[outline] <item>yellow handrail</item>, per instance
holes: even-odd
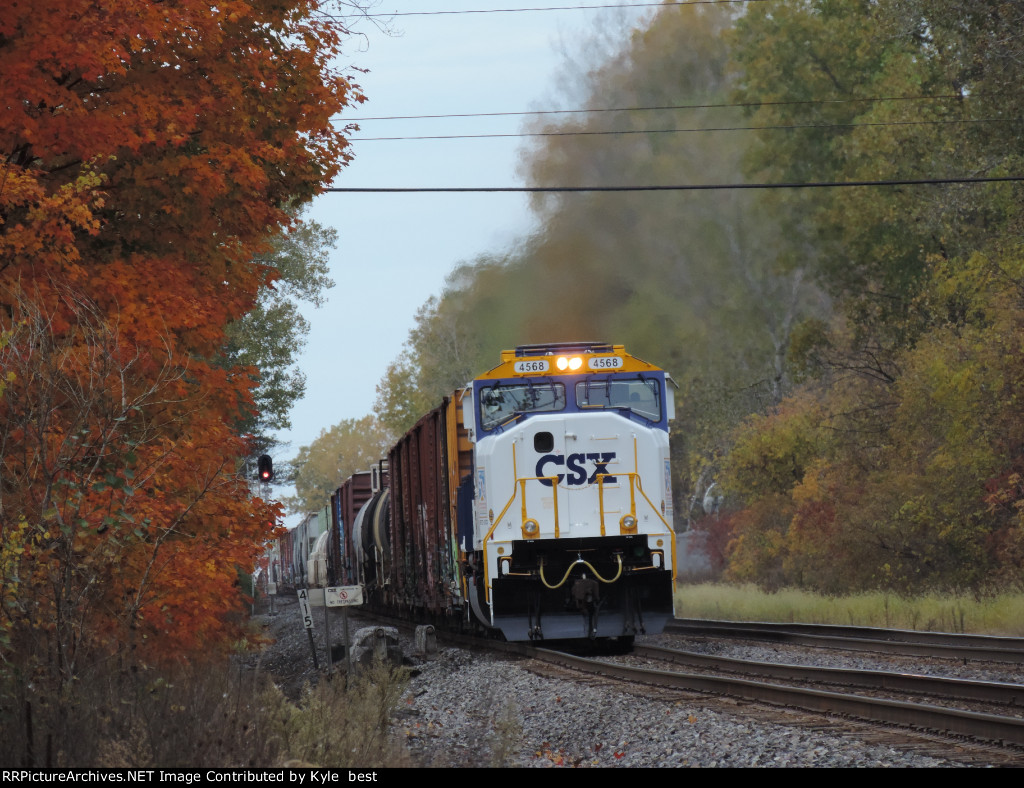
[[[493,522],[483,541],[483,551],[485,579],[486,599],[489,603],[491,588],[487,550],[487,545],[493,537],[494,531],[500,523],[517,496],[517,491],[521,485],[523,523],[526,519],[525,482],[533,480],[541,481],[546,480],[551,483],[554,498],[555,538],[559,538],[560,532],[557,497],[558,477],[553,475],[548,477],[524,477],[515,479],[512,495],[499,515]],[[513,446],[513,458],[515,455]],[[513,459],[514,468],[515,473],[515,464]]]
[[[526,481],[547,481],[551,484],[554,508],[554,538],[560,538],[560,528],[557,490],[559,485],[557,476],[535,477],[517,477],[515,447],[513,443],[513,467],[514,481],[512,494],[499,515],[493,522],[484,539],[483,548],[486,600],[490,601],[491,588],[487,545],[493,538],[495,530],[506,514],[518,495],[521,495],[521,513],[523,522],[527,521],[526,494]],[[605,537],[606,533],[603,488],[605,479],[623,476],[629,477],[630,502],[630,515],[636,517],[636,494],[637,490],[663,525],[670,538],[673,573],[673,589],[676,583],[676,541],[674,531],[660,512],[643,490],[641,476],[636,472],[617,471],[613,473],[597,474],[599,505],[600,535]],[[614,582],[622,574],[621,558],[619,572],[613,580],[609,581],[602,579],[588,562],[587,565],[602,582]],[[541,572],[542,582],[550,588],[556,588],[563,584],[568,576],[568,571],[558,586],[549,586],[543,576],[543,566]]]

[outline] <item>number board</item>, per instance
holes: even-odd
[[[531,374],[547,372],[550,368],[549,361],[542,359],[531,359],[527,360],[517,360],[514,365],[514,372],[518,374]]]
[[[588,358],[588,367],[593,370],[614,370],[623,368],[624,364],[623,358],[619,356],[596,356]]]

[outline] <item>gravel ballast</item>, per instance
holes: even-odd
[[[394,720],[394,735],[405,742],[416,762],[427,766],[598,767],[928,767],[961,765],[955,761],[860,737],[855,731],[837,731],[842,725],[794,723],[785,711],[743,706],[708,696],[662,692],[641,687],[620,688],[585,678],[558,678],[532,671],[528,661],[446,647],[427,660],[413,655],[411,638],[402,635],[402,647],[413,674]],[[278,597],[275,614],[255,619],[276,642],[260,657],[261,669],[270,672],[287,694],[296,698],[303,682],[315,680],[307,634],[300,624],[297,604],[288,597]],[[315,611],[320,659],[324,660],[322,611]],[[341,617],[336,614],[331,623],[333,642],[342,641]],[[353,617],[350,631],[364,624]]]
[[[395,732],[405,736],[412,751],[428,764],[459,766],[464,765],[641,767],[862,766],[934,767],[954,764],[948,761],[860,741],[851,735],[837,735],[715,710],[701,698],[676,700],[646,697],[642,688],[629,692],[576,680],[553,679],[535,674],[518,663],[485,655],[473,655],[453,649],[445,649],[412,680],[404,708],[399,712]]]

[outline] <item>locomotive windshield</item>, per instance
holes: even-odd
[[[563,410],[566,405],[565,388],[561,382],[543,382],[545,383],[502,384],[481,388],[480,393],[481,428],[489,430],[502,424],[517,413],[536,412],[547,412]]]
[[[576,402],[582,408],[597,408],[626,409],[649,421],[656,422],[661,420],[662,411],[661,406],[660,385],[658,380],[638,377],[630,379],[617,378],[611,379],[590,379],[576,383]]]

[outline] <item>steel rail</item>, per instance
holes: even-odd
[[[718,677],[631,667],[518,644],[501,644],[516,647],[510,650],[544,661],[590,674],[607,676],[623,680],[682,690],[697,691],[823,713],[844,715],[870,721],[920,728],[1020,746],[1024,746],[1024,719],[955,709],[946,709],[938,706],[866,697],[758,682],[740,678]]]
[[[947,699],[993,703],[1024,708],[1024,684],[973,680],[883,671],[770,663],[704,654],[656,646],[636,645],[632,656],[658,659],[692,667],[759,675],[787,681],[810,681],[882,691],[891,691],[938,696]]]
[[[837,649],[877,652],[910,656],[943,657],[966,660],[1005,662],[1024,665],[1024,639],[1018,638],[916,631],[786,623],[742,622],[678,619],[666,625],[666,634],[698,634],[791,643]]]

